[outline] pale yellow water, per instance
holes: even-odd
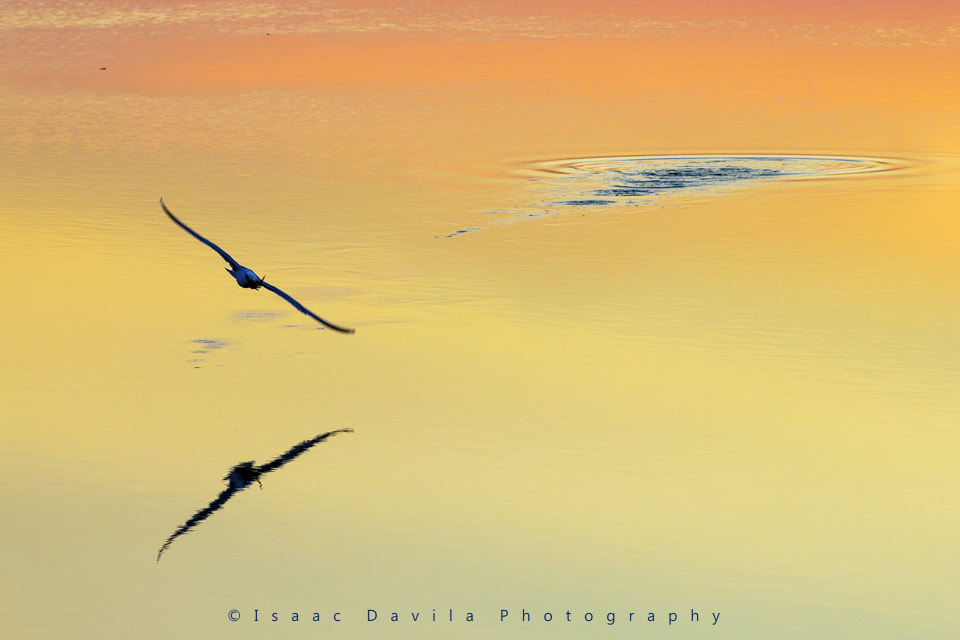
[[[5,476],[0,498],[0,615],[5,633],[17,638],[380,637],[948,638],[959,628],[960,352],[960,147],[955,20],[938,15],[903,24],[892,10],[883,33],[832,15],[833,32],[789,16],[746,27],[684,23],[628,28],[611,17],[587,21],[585,5],[532,22],[502,7],[480,16],[341,5],[298,22],[288,6],[224,4],[220,13],[156,4],[146,18],[127,4],[101,3],[83,13],[9,11],[1,21],[0,244],[4,277],[0,331],[0,458]],[[583,198],[584,189],[553,169],[595,167],[617,157],[705,156],[867,158],[891,170],[759,182],[676,193],[625,206],[561,206],[548,203]],[[222,476],[240,461],[266,462],[303,439],[352,426],[240,494],[154,561],[162,541],[223,489]],[[357,328],[350,337],[324,330],[271,293],[237,288],[219,257],[166,219],[159,197],[188,224],[331,322]]]

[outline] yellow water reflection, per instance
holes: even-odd
[[[531,14],[499,6],[482,15],[349,7],[292,18],[285,10],[231,3],[213,12],[159,4],[147,15],[105,3],[0,21],[3,63],[0,140],[12,159],[0,171],[0,244],[6,277],[0,339],[4,417],[0,445],[4,475],[0,613],[16,637],[491,637],[594,637],[607,628],[619,637],[936,637],[956,627],[958,398],[960,246],[956,61],[950,21],[935,11],[903,23],[891,10],[869,31],[861,13],[825,10],[822,30],[792,14],[751,14],[745,25],[717,21],[716,9],[689,5],[686,23],[663,7],[642,26],[636,8],[591,23],[577,2]],[[774,180],[733,190],[611,206],[544,206],[544,183],[531,168],[588,157],[772,155],[873,158],[898,170],[811,180]],[[240,460],[268,461],[307,437],[346,426],[356,432],[329,440],[247,490],[154,561],[165,538],[222,490],[221,477]],[[322,316],[358,330],[350,337],[321,329],[278,297],[237,287],[217,255],[165,219],[160,196],[182,219]]]

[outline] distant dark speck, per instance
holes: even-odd
[[[100,69],[99,67],[99,70],[104,71],[108,68],[105,67],[101,67]]]

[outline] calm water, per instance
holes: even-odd
[[[325,5],[223,4],[217,8],[101,3],[31,8],[13,3],[1,19],[0,236],[6,279],[0,328],[2,390],[0,614],[13,635],[24,638],[444,637],[947,638],[957,626],[960,364],[960,153],[952,21],[930,13],[898,31],[897,16],[811,16],[611,13],[600,19],[575,3],[534,9]],[[156,558],[165,538],[224,490],[223,475],[241,461],[268,462],[302,440],[346,426],[355,430],[322,443],[247,489]],[[358,329],[350,336],[322,329],[271,292],[237,288],[221,259],[162,215],[159,197],[186,223],[329,321]]]

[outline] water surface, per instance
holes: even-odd
[[[890,638],[946,637],[958,626],[957,542],[960,237],[955,20],[924,4],[912,20],[884,7],[732,9],[667,4],[652,9],[558,3],[545,6],[431,4],[407,8],[306,3],[300,8],[238,2],[211,7],[100,3],[14,6],[0,21],[0,143],[12,160],[0,167],[0,244],[6,277],[0,327],[2,507],[0,615],[16,637],[452,637]],[[267,462],[295,443],[338,428],[352,428],[248,488],[155,560],[165,538],[223,489],[223,476],[239,461]],[[358,329],[351,337],[324,330],[274,295],[238,288],[217,255],[165,219],[159,197],[189,224],[321,315]]]

